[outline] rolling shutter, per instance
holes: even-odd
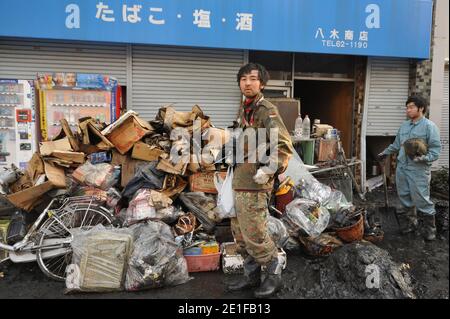
[[[442,148],[438,162],[439,162],[439,166],[444,166],[449,167],[449,72],[447,67],[444,73],[444,89],[442,109],[441,118],[440,129],[440,133]]]
[[[81,42],[72,43],[61,41],[45,41],[31,40],[0,38],[0,78],[5,78],[31,80],[35,79],[37,73],[69,72],[88,73],[97,73],[111,76],[117,78],[120,85],[126,85],[126,78],[127,74],[126,69],[127,64],[126,53],[127,55],[126,45],[89,43]]]
[[[366,136],[395,136],[402,123],[406,120],[405,109],[405,103],[408,97],[409,77],[409,61],[406,59],[378,58],[370,58],[368,64],[368,73],[367,78],[368,80],[366,92],[367,96],[367,108],[368,112],[367,117],[367,127]]]
[[[132,49],[132,104],[129,108],[137,112],[145,119],[150,120],[154,118],[159,108],[163,106],[172,104],[177,111],[190,111],[195,104],[199,105],[215,126],[224,127],[231,125],[237,114],[240,96],[240,92],[236,79],[236,75],[244,60],[244,52],[240,50],[227,50],[148,46],[142,46],[134,45]]]

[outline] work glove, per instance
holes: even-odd
[[[377,155],[377,160],[381,162],[383,162],[388,156],[388,155],[382,152]]]
[[[422,156],[417,156],[412,160],[415,162],[426,162],[426,155],[420,155]]]
[[[256,173],[253,177],[254,182],[258,184],[263,185],[267,183],[272,176],[273,176],[274,172],[267,167],[266,166],[262,166],[264,167],[259,168]]]

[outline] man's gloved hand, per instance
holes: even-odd
[[[272,170],[265,166],[263,166],[258,169],[256,173],[253,177],[253,179],[255,183],[263,185],[266,184],[273,175],[274,174]]]
[[[383,153],[384,152],[379,153],[377,156],[377,160],[381,162],[385,160],[388,156],[388,155]]]
[[[422,156],[417,156],[412,160],[415,162],[426,162],[426,155],[420,155]]]

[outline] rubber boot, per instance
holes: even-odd
[[[405,235],[416,231],[418,227],[418,223],[417,212],[415,207],[409,207],[411,208],[406,208],[406,210],[404,216],[405,224],[401,231],[401,233]]]
[[[280,290],[282,286],[282,280],[281,276],[282,268],[282,262],[280,259],[280,255],[278,257],[271,260],[267,265],[266,270],[267,274],[259,288],[255,290],[254,294],[256,298],[268,298],[272,296]]]
[[[423,227],[424,225],[423,233],[424,239],[428,241],[434,241],[436,238],[436,230],[435,219],[435,215],[427,214],[422,213],[423,219]]]
[[[247,289],[254,288],[259,286],[261,281],[261,266],[256,262],[254,258],[249,255],[245,258],[243,267],[244,269],[244,276],[240,280],[235,283],[228,285],[227,288],[228,291],[235,291]]]

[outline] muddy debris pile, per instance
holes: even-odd
[[[449,195],[449,170],[446,166],[434,172],[432,172],[432,177],[430,185],[431,187],[431,192],[432,196],[436,197],[443,200],[449,200],[448,193]]]
[[[287,274],[284,290],[279,294],[279,298],[299,298],[356,299],[415,299],[412,281],[408,269],[408,265],[395,263],[389,253],[369,242],[363,241],[346,245],[325,259],[307,260],[301,276],[293,273]]]

